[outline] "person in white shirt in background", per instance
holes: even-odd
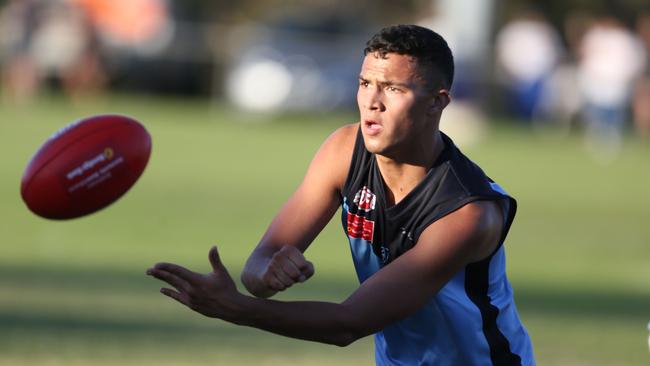
[[[557,33],[541,14],[534,11],[527,11],[518,15],[504,26],[497,34],[496,41],[496,61],[502,75],[502,81],[509,93],[510,107],[517,117],[528,122],[534,119],[544,96],[545,85],[559,61],[561,52],[560,41]]]
[[[644,70],[645,58],[642,45],[638,38],[616,18],[606,16],[595,21],[585,34],[580,45],[578,65],[578,85],[584,102],[583,117],[586,123],[587,146],[596,158],[606,163],[615,159],[622,145],[622,133],[629,118],[628,111],[630,107],[634,84]]]

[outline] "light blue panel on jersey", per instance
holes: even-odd
[[[375,335],[375,356],[377,365],[437,365],[444,366],[489,364],[490,357],[489,348],[482,331],[482,321],[480,312],[466,295],[464,288],[465,278],[465,271],[460,271],[443,287],[435,297],[416,313],[401,321],[387,327]]]
[[[535,365],[533,351],[529,336],[527,332],[519,318],[514,300],[513,291],[505,271],[505,248],[502,246],[493,257],[491,263],[488,294],[491,304],[499,309],[499,315],[496,320],[498,328],[508,340],[511,350],[522,358],[522,365]]]
[[[351,251],[356,271],[360,282],[363,282],[371,276],[381,268],[379,258],[374,254],[371,243],[365,240],[358,238],[353,238],[348,236]],[[349,212],[349,207],[345,198],[344,197],[342,217],[343,227],[347,227],[347,216]]]

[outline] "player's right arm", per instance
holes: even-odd
[[[269,297],[299,282],[303,282],[314,274],[313,264],[306,260],[303,253],[336,212],[340,203],[340,193],[348,173],[358,126],[354,124],[339,128],[325,141],[314,157],[301,184],[274,218],[261,240],[247,261],[241,276],[242,282],[250,293],[258,297]]]

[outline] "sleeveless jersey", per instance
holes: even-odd
[[[525,365],[535,365],[530,339],[518,316],[514,303],[512,290],[506,275],[503,242],[516,212],[516,202],[484,174],[482,170],[465,156],[460,151],[446,135],[442,134],[445,148],[423,180],[410,193],[394,206],[387,208],[384,182],[374,156],[365,149],[362,134],[358,131],[351,164],[342,195],[342,224],[347,234],[358,278],[361,283],[416,244],[420,235],[430,224],[470,202],[478,200],[493,200],[499,203],[504,213],[504,227],[500,244],[493,254],[484,260],[468,265],[460,271],[424,306],[415,314],[389,326],[375,334],[375,356],[377,365]]]

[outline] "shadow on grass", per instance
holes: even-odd
[[[125,334],[148,333],[173,334],[192,334],[198,336],[226,332],[232,337],[232,330],[224,327],[208,326],[202,326],[192,322],[184,323],[176,321],[168,322],[157,322],[151,321],[115,319],[104,316],[100,318],[91,318],[87,316],[78,316],[74,314],[65,314],[25,312],[13,309],[9,311],[0,311],[0,323],[5,331],[13,329],[25,332],[51,332],[56,333],[64,331],[68,332],[114,333]]]
[[[142,333],[211,335],[229,337],[240,335],[244,337],[250,333],[235,331],[235,326],[214,326],[215,322],[207,321],[203,323],[194,319],[189,320],[179,307],[180,318],[162,320],[158,318],[138,317],[138,313],[143,311],[141,307],[125,318],[123,314],[105,312],[94,317],[90,311],[75,315],[74,311],[62,313],[48,309],[46,297],[37,304],[30,304],[29,311],[18,307],[5,307],[0,310],[0,325],[3,330],[47,331],[85,331],[129,335],[136,335]],[[516,290],[517,306],[523,312],[543,317],[568,317],[578,319],[599,319],[614,318],[619,321],[636,322],[647,318],[650,307],[650,298],[647,294],[629,293],[611,289],[597,291],[578,288],[556,290],[550,287],[544,288],[520,284]],[[66,269],[54,268],[32,268],[3,266],[0,270],[0,288],[16,288],[37,291],[44,289],[60,292],[64,297],[66,293],[82,294],[92,297],[94,293],[112,294],[128,298],[130,294],[137,294],[141,300],[143,293],[151,292],[152,304],[157,304],[157,289],[161,284],[144,275],[144,271],[124,272],[105,270]],[[350,282],[328,281],[322,278],[283,295],[282,299],[298,298],[319,300],[344,297],[350,292]]]
[[[524,285],[515,289],[515,293],[517,306],[522,312],[535,313],[541,316],[549,316],[567,317],[573,319],[591,319],[598,321],[609,319],[614,319],[621,321],[639,322],[648,320],[650,305],[650,294],[632,293],[610,288],[605,288],[600,291],[580,289],[581,288],[555,290],[550,288],[528,287]]]

